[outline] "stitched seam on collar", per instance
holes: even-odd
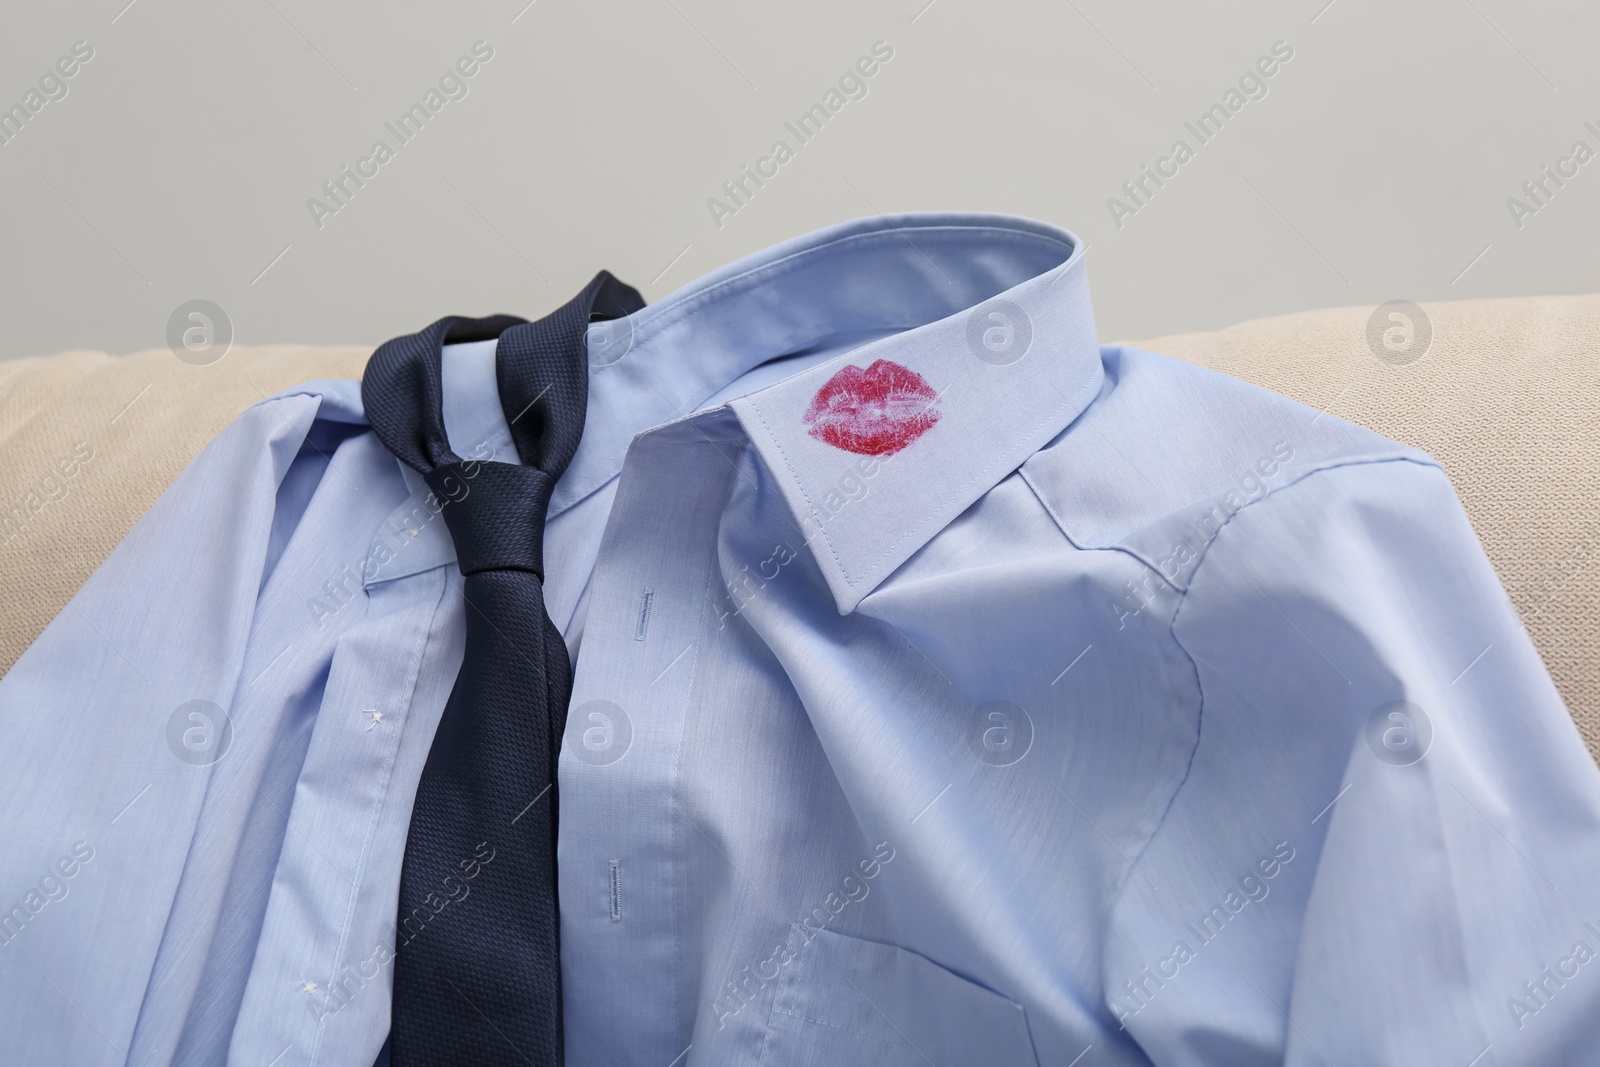
[[[811,517],[818,525],[817,536],[823,540],[847,587],[854,593],[862,580],[848,572],[831,539],[827,536],[825,526],[780,437],[775,434],[758,404],[751,404],[749,409],[755,412],[769,440],[773,442],[786,469],[797,486]],[[919,535],[937,519],[931,516],[914,524],[863,565],[868,573],[884,559],[893,553],[908,539]],[[988,478],[991,473],[1009,461],[999,460],[986,466],[940,498],[933,506],[932,511],[936,512],[980,480]],[[1046,424],[1061,417],[1062,412],[1073,408],[1091,384],[1098,389],[1099,383],[1091,379],[1081,385],[1059,410],[1052,410],[1021,436],[1030,437]],[[1025,458],[1010,468],[1018,469]],[[991,486],[998,483],[999,479],[992,479]],[[1030,455],[1037,453],[1037,447]]]
[[[785,468],[798,488],[812,519],[817,522],[818,528],[816,536],[821,538],[847,586],[854,592],[856,580],[849,575],[832,542],[827,536],[820,516],[806,488],[795,469],[779,437],[774,433],[758,405],[752,404],[751,408],[756,414],[768,439],[774,443]]]
[[[780,259],[754,266],[692,295],[665,309],[659,321],[646,317],[635,337],[635,343],[629,356],[655,335],[706,304],[722,297],[727,289],[757,283],[770,284],[776,277],[803,268],[813,256],[829,253],[858,244],[866,245],[905,240],[907,231],[915,235],[984,235],[996,243],[1003,241],[1018,244],[1041,243],[1067,250],[1067,258],[1049,270],[1059,269],[1078,251],[1078,247],[1059,238],[1027,230],[992,224],[969,226],[946,222],[935,225],[904,227],[845,235],[822,244],[794,251]]]
[[[992,462],[937,502],[935,509],[941,508],[977,482],[988,479],[991,488],[1003,478],[991,478],[993,472],[1003,467],[1016,470],[1030,457],[1038,451],[1037,446],[1014,464],[1003,458]],[[1061,409],[1048,412],[1021,436],[1029,439],[1044,425],[1060,419],[1063,413],[1074,408],[1078,400],[1092,383],[1097,389],[1099,382],[1084,382],[1071,397],[1067,398]],[[884,548],[866,564],[868,570],[875,568],[883,559],[894,553],[904,541],[921,533],[923,528],[936,521],[931,516],[903,532],[901,536]],[[946,519],[943,524],[947,525],[952,520]]]
[[[890,243],[895,239],[908,240],[903,231],[908,229],[919,235],[953,235],[985,237],[991,246],[1003,243],[1019,245],[1040,243],[1065,250],[1067,257],[1049,270],[1059,270],[1081,250],[1081,246],[1058,237],[1012,226],[993,223],[967,226],[952,222],[941,222],[936,224],[850,234],[793,252],[777,260],[757,265],[693,294],[672,305],[655,305],[664,308],[659,322],[647,317],[636,332],[633,347],[613,366],[623,364],[657,335],[693,312],[722,297],[734,286],[750,286],[756,283],[770,284],[779,276],[801,269],[812,256],[859,244]],[[594,484],[573,490],[578,496],[550,512],[559,514],[590,495],[619,474],[625,459],[625,455],[614,464],[605,464],[606,475]],[[673,421],[691,418],[700,413],[691,409],[685,416],[676,413],[683,410],[652,383],[648,382],[658,395],[675,408]],[[914,322],[901,327],[904,333],[931,325],[927,322]],[[695,408],[715,393],[693,402]],[[716,388],[721,389],[733,384],[731,380]]]

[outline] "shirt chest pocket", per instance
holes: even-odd
[[[1038,1067],[1022,1007],[908,950],[822,930],[803,946],[780,980],[760,1060],[762,1067],[825,1064],[883,1067]]]

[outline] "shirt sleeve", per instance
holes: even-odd
[[[1288,1064],[1581,1062],[1600,1029],[1600,775],[1440,469],[1418,461],[1396,460],[1327,467],[1239,511],[1209,545],[1174,619],[1173,633],[1193,661],[1202,696],[1201,733],[1193,764],[1141,863],[1162,894],[1133,883],[1120,919],[1141,929],[1168,929],[1191,950],[1166,985],[1118,1014],[1156,1062],[1217,1062],[1218,1052]],[[1110,980],[1143,961],[1125,952],[1110,964]]]
[[[233,733],[226,713],[249,637],[272,534],[278,490],[318,411],[317,397],[297,394],[263,402],[241,415],[190,464],[0,682],[0,822],[6,839],[0,861],[0,1029],[7,1033],[7,1062],[121,1063],[131,1036],[210,776],[210,765],[226,751]]]

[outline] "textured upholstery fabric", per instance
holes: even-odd
[[[0,363],[0,597],[0,671],[8,670],[190,461],[231,421],[256,402],[300,382],[321,378],[359,378],[373,346],[236,345],[219,362],[206,366],[187,365],[165,348],[121,356],[82,350]]]
[[[1430,453],[1444,464],[1495,568],[1591,749],[1600,759],[1600,299],[1600,295],[1480,300],[1424,305],[1433,334],[1425,356],[1402,366],[1375,357],[1366,338],[1371,306],[1318,310],[1137,343],[1262,386]],[[255,401],[303,380],[360,377],[371,347],[236,346],[218,364],[189,366],[162,348],[119,358],[85,350],[0,364],[0,590],[7,608],[0,616],[0,671],[11,665],[173,479],[219,430]]]

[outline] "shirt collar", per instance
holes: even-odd
[[[1002,395],[1034,411],[1048,399],[1070,406],[1044,385],[1047,380],[1071,398],[1089,377],[1095,380],[1074,414],[1093,396],[1101,373],[1083,268],[1082,241],[1058,227],[1003,214],[916,213],[860,219],[796,238],[717,270],[628,317],[589,325],[589,410],[582,440],[550,503],[550,514],[557,515],[619,475],[629,444],[641,430],[688,416],[746,373],[776,358],[850,346],[849,339],[882,340],[764,392],[761,410],[806,391],[805,404],[833,372],[867,354],[913,368],[943,391],[956,384],[961,372],[976,377],[964,401],[965,386],[939,400],[941,439],[966,434],[968,413]],[[1000,297],[1026,314],[1021,357],[1006,367],[1004,351],[979,361],[965,337],[971,319],[979,342],[1002,343],[1006,323],[986,316],[1004,307],[978,307]],[[795,421],[791,429],[816,448],[797,448],[811,466],[833,468],[862,457],[818,445]],[[985,458],[1022,452],[1023,441],[990,425]],[[758,440],[764,458],[779,448],[779,435]],[[935,356],[946,350],[964,360]],[[997,453],[998,433],[1008,446]],[[755,418],[744,404],[740,418]]]
[[[787,356],[806,369],[727,403],[775,476],[843,611],[847,612],[927,541],[1068,424],[1096,395],[1103,379],[1079,240],[1064,230],[1031,220],[994,214],[918,213],[859,219],[792,240],[715,271],[627,318],[590,324],[587,339],[591,370],[584,436],[550,501],[552,519],[618,476],[635,435],[700,411],[756,367]],[[445,367],[445,421],[454,448],[511,452],[494,385],[494,341],[449,346]],[[846,419],[853,401],[908,412],[925,431],[891,453],[871,434],[851,436]],[[450,559],[448,538],[423,537],[380,575],[386,580]],[[843,371],[821,437],[806,417],[819,393]],[[407,525],[415,504],[408,500],[390,526]],[[866,452],[827,443],[827,436]]]
[[[553,510],[582,498],[619,472],[630,440],[641,427],[681,419],[735,379],[766,361],[859,337],[867,343],[727,404],[781,486],[843,614],[930,539],[1071,422],[1099,392],[1103,377],[1079,239],[1064,230],[1021,218],[982,214],[907,214],[854,221],[800,238],[727,266],[625,319],[591,325],[588,339],[592,367],[586,435],[552,502]]]

